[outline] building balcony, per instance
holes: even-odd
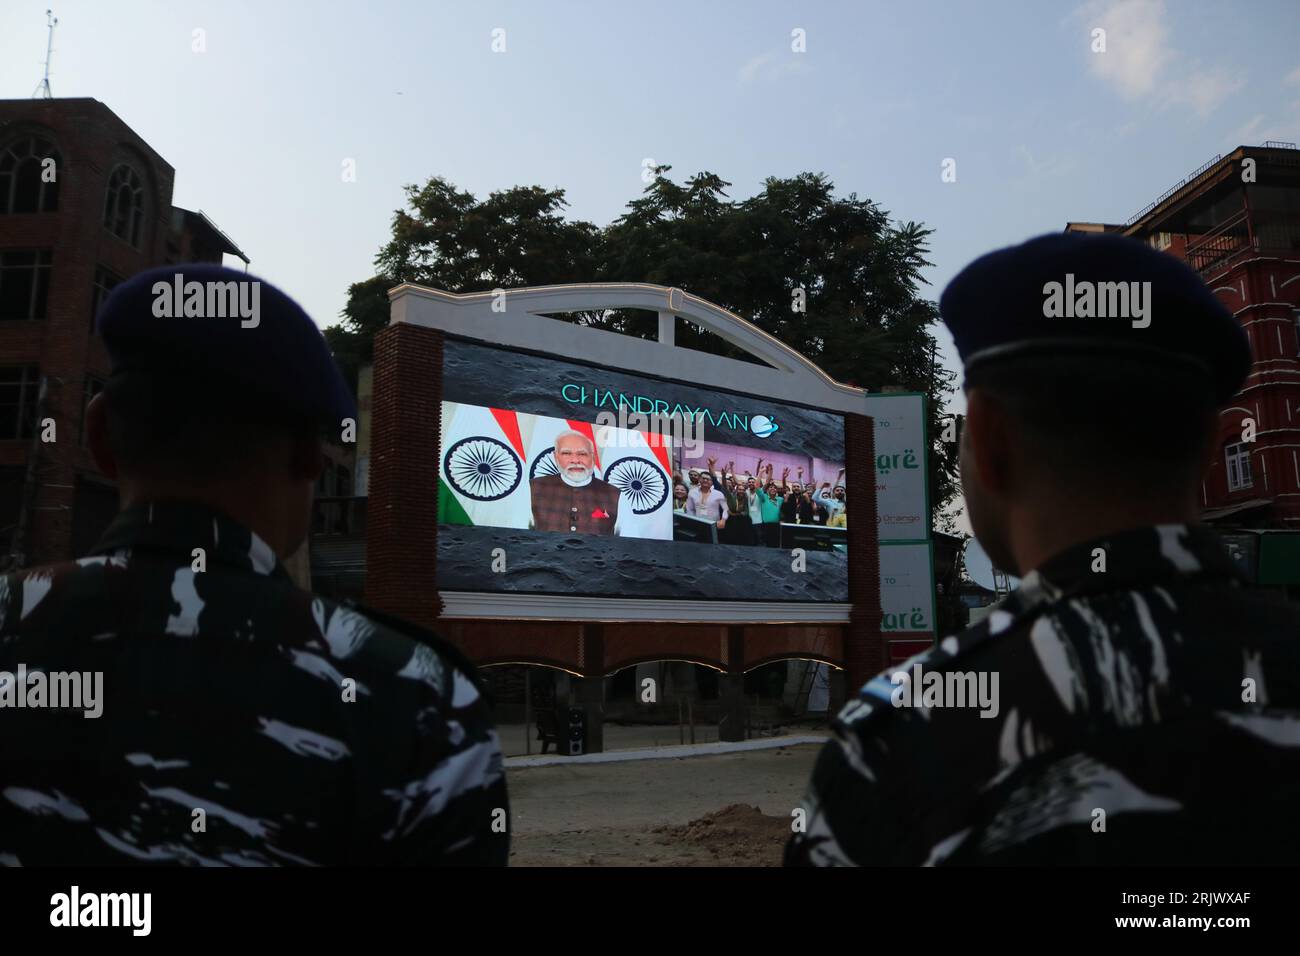
[[[1262,256],[1300,259],[1300,151],[1291,143],[1267,143],[1260,147],[1240,147],[1228,156],[1215,156],[1153,201],[1119,227],[1101,226],[1102,231],[1119,231],[1181,258],[1208,281],[1241,261]],[[1088,231],[1085,224],[1071,224],[1076,231]]]
[[[1206,279],[1223,272],[1239,261],[1260,256],[1272,256],[1300,258],[1300,218],[1252,217],[1249,211],[1244,208],[1210,232],[1197,236],[1189,236],[1183,255],[1186,262]]]

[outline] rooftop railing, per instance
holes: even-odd
[[[1185,252],[1186,261],[1190,266],[1203,274],[1218,265],[1224,263],[1235,254],[1250,247],[1247,225],[1248,215],[1247,210],[1243,209],[1212,230],[1188,245]]]
[[[1127,220],[1124,226],[1130,226],[1140,220],[1180,190],[1195,182],[1206,174],[1218,163],[1222,160],[1222,154],[1216,154],[1213,158],[1168,189],[1157,198]]]

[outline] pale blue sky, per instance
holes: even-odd
[[[1122,221],[1215,154],[1268,139],[1300,141],[1300,15],[1293,0],[1165,2],[687,2],[230,2],[58,1],[52,86],[55,96],[90,96],[105,102],[177,169],[174,203],[203,210],[252,257],[252,269],[298,297],[322,326],[336,320],[349,283],[368,277],[405,185],[438,174],[478,195],[522,183],[564,188],[574,217],[608,224],[640,190],[643,159],[672,164],[675,178],[708,168],[732,183],[732,197],[750,196],[766,176],[824,171],[841,191],[873,199],[899,220],[919,220],[934,228],[930,296],[977,254],[1078,220]],[[0,8],[0,99],[29,97],[41,76],[49,0],[5,0]],[[357,182],[341,182],[343,159],[356,159]],[[806,53],[791,52],[791,30],[806,31]],[[941,182],[941,163],[955,158],[957,182]],[[1106,53],[1090,51],[1096,27],[1106,29]],[[493,29],[505,29],[506,53],[491,52]],[[958,367],[949,338],[940,331],[944,362]],[[206,30],[206,53],[192,52],[194,29]]]

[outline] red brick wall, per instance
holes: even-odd
[[[748,625],[744,627],[745,667],[749,670],[777,660],[796,658],[821,660],[836,666],[843,666],[845,641],[849,629],[841,625],[763,625]]]
[[[573,672],[582,672],[582,624],[574,622],[533,622],[458,620],[442,620],[437,624],[440,635],[456,644],[477,664],[530,663],[557,667]]]
[[[1251,347],[1252,367],[1242,390],[1221,413],[1218,443],[1204,478],[1203,508],[1215,508],[1258,499],[1272,499],[1270,508],[1243,515],[1246,525],[1300,528],[1300,457],[1296,454],[1300,445],[1300,358],[1292,309],[1300,307],[1300,262],[1267,257],[1243,261],[1208,281],[1218,298],[1242,323]],[[1254,420],[1257,438],[1251,448],[1252,486],[1229,492],[1223,445],[1239,443],[1246,417]]]
[[[528,663],[549,665],[592,676],[605,676],[638,663],[665,660],[685,660],[725,670],[729,662],[727,640],[731,627],[724,624],[603,623],[602,657],[598,661],[585,651],[581,623],[443,619],[437,622],[439,634],[459,645],[476,664]],[[744,645],[743,666],[746,671],[774,661],[795,658],[814,658],[842,667],[844,639],[848,629],[841,625],[753,624],[740,626]]]
[[[439,331],[399,322],[374,336],[374,382],[367,519],[367,560],[366,601],[376,608],[431,627],[442,609],[436,586],[438,457],[440,448],[443,356],[443,334]]]
[[[603,659],[598,673],[609,674],[636,663],[671,659],[688,660],[717,668],[725,668],[727,663],[726,648],[727,624],[694,624],[624,623],[604,625]]]

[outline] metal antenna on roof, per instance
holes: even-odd
[[[49,79],[51,57],[52,59],[52,45],[54,30],[59,20],[52,15],[52,10],[46,10],[49,34],[47,44],[47,54],[44,66],[44,75],[33,94],[33,98],[39,98],[52,99],[52,94]]]

